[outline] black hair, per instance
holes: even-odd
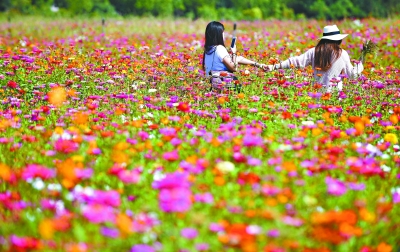
[[[214,46],[221,45],[225,47],[223,36],[224,29],[224,25],[222,23],[215,21],[211,21],[207,26],[205,32],[205,43],[204,48],[203,59],[202,66],[204,71],[205,67],[205,53],[209,54],[213,52],[212,50]]]

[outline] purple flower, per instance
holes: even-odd
[[[261,160],[256,158],[250,157],[249,159],[248,157],[247,164],[250,166],[259,166],[263,163],[262,162]]]
[[[102,227],[101,230],[101,234],[104,236],[112,238],[117,238],[119,235],[119,231],[116,229],[112,228]]]
[[[260,136],[255,136],[248,134],[243,137],[243,146],[250,147],[258,146],[262,146],[263,144],[263,138]]]
[[[361,183],[357,183],[352,182],[348,183],[348,187],[353,190],[359,191],[360,190],[365,190],[365,184]]]
[[[133,252],[155,252],[155,249],[152,247],[148,245],[144,244],[137,244],[133,246],[130,251]]]
[[[279,237],[280,233],[279,230],[275,229],[271,229],[273,230],[269,230],[267,233],[267,236],[272,237]]]
[[[189,239],[193,239],[197,237],[198,233],[198,231],[196,229],[192,228],[185,228],[181,230],[181,234],[184,238]]]
[[[397,191],[393,193],[393,203],[396,204],[400,203],[400,192],[398,191]]]

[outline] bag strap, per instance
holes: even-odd
[[[213,54],[212,64],[211,68],[209,72],[209,74],[212,78],[212,72],[211,72],[213,68],[214,59],[215,57],[215,53],[217,49],[217,46],[216,46],[214,51]]]

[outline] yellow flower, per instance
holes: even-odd
[[[398,136],[397,138],[396,134],[392,133],[388,133],[384,136],[384,140],[388,142],[391,142],[393,144],[397,144],[398,142]]]

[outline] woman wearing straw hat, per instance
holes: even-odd
[[[333,87],[337,85],[338,90],[342,90],[342,85],[341,76],[346,75],[350,78],[357,78],[364,69],[362,62],[358,63],[353,66],[350,61],[350,57],[346,51],[340,48],[341,41],[349,34],[341,34],[337,26],[335,24],[330,26],[325,26],[323,30],[323,37],[321,37],[319,42],[316,47],[310,49],[303,54],[295,57],[292,57],[279,64],[271,65],[266,66],[268,70],[279,69],[286,69],[292,66],[299,68],[303,68],[307,66],[311,65],[314,71],[313,74],[316,82],[323,85],[327,92],[331,92]]]

